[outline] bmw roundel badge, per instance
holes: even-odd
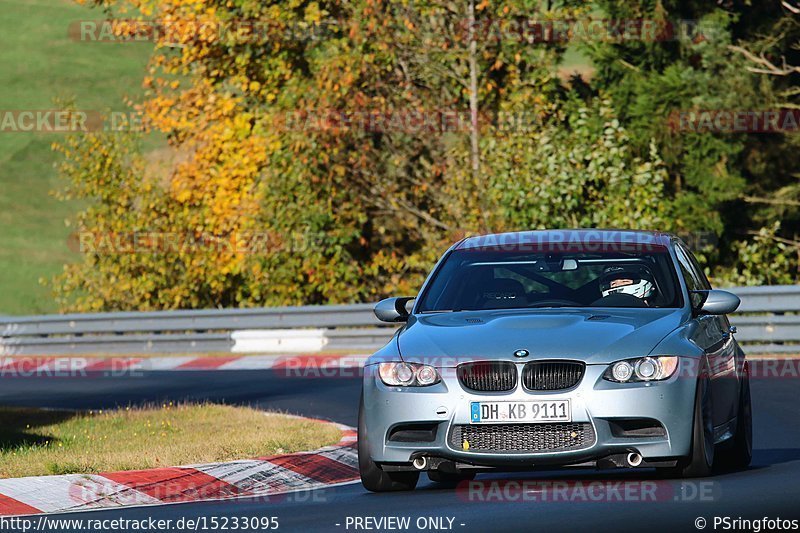
[[[529,351],[524,349],[519,349],[514,352],[514,356],[520,358],[526,357],[529,355]]]

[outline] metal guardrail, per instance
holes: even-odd
[[[736,337],[742,345],[745,353],[800,353],[800,286],[763,286],[727,288],[741,298],[742,303],[736,313],[731,316],[731,323],[738,327]]]
[[[74,354],[81,353],[149,353],[228,352],[233,350],[236,342],[232,335],[236,331],[265,330],[270,331],[271,345],[276,345],[274,331],[314,328],[326,330],[324,342],[326,349],[370,349],[382,346],[395,330],[377,319],[373,313],[371,304],[234,309],[192,310],[48,315],[0,318],[0,355]]]
[[[21,317],[0,317],[0,353],[4,355],[27,355],[97,353],[143,353],[226,352],[235,350],[237,332],[262,329],[272,349],[281,349],[281,330],[307,330],[314,346],[322,345],[325,350],[352,349],[370,351],[382,346],[393,334],[394,328],[377,320],[372,312],[372,304],[236,309],[49,315]],[[731,321],[738,329],[737,337],[747,353],[800,352],[800,286],[733,287],[728,289],[741,297],[743,303]],[[297,346],[297,331],[292,331],[292,346]]]
[[[742,302],[736,313],[738,315],[745,313],[800,313],[800,285],[783,285],[781,286],[763,286],[720,288],[733,293],[740,297]],[[800,337],[796,337],[799,342]]]
[[[194,310],[48,315],[0,318],[0,336],[5,337],[48,335],[146,332],[231,330],[252,329],[289,329],[310,327],[323,328],[362,326],[378,326],[382,324],[373,314],[371,303],[343,305],[235,309]]]

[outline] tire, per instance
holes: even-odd
[[[692,438],[690,455],[682,461],[675,467],[665,469],[660,472],[668,477],[679,478],[689,478],[706,477],[710,475],[714,467],[715,455],[713,419],[713,409],[711,393],[711,386],[707,371],[704,367],[700,374],[695,397]]]
[[[464,481],[470,481],[474,479],[476,475],[474,472],[464,473],[451,473],[434,470],[431,470],[427,472],[429,478],[432,482],[448,486],[455,486]]]
[[[357,444],[360,478],[365,489],[374,492],[407,491],[415,488],[419,478],[419,472],[387,472],[383,470],[371,459],[368,449],[368,433],[365,422],[363,392],[359,408],[359,416]]]
[[[749,377],[749,366],[746,362],[743,371],[743,378],[740,392],[736,431],[731,440],[731,446],[720,453],[719,462],[724,468],[733,469],[744,469],[752,462],[752,412]]]

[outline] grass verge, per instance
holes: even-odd
[[[209,404],[167,404],[159,406],[108,411],[75,412],[21,408],[0,408],[0,478],[76,473],[92,473],[141,469],[242,459],[314,449],[339,442],[341,434],[335,425],[280,415],[268,416],[263,412],[251,408]]]
[[[0,31],[5,38],[0,49],[0,110],[51,110],[59,107],[58,102],[71,102],[76,109],[105,113],[109,110],[124,110],[125,98],[138,99],[153,43],[104,43],[80,41],[70,37],[70,24],[107,18],[102,11],[78,4],[73,0],[0,0]],[[0,315],[51,313],[57,310],[49,288],[40,285],[39,278],[48,279],[62,270],[62,265],[80,260],[80,256],[67,247],[67,237],[74,228],[66,225],[65,220],[73,217],[82,204],[75,202],[60,202],[49,193],[63,188],[64,183],[58,178],[54,165],[58,159],[50,144],[64,139],[64,133],[4,132],[0,141],[0,235],[3,245],[0,249]]]

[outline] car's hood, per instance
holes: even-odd
[[[398,337],[400,354],[407,361],[423,360],[432,361],[438,366],[450,366],[464,359],[496,359],[525,361],[546,358],[562,358],[579,359],[591,364],[609,363],[624,358],[648,355],[664,337],[680,325],[683,319],[683,309],[616,309],[570,309],[470,311],[413,316]],[[531,354],[524,359],[515,359],[514,352],[521,349],[528,350]]]

